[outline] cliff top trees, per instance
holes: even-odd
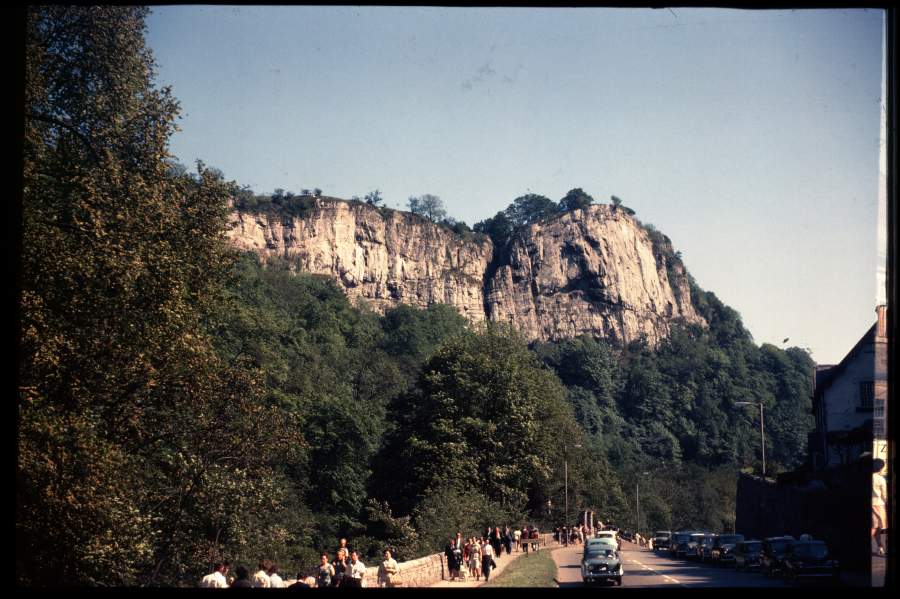
[[[447,214],[442,202],[438,196],[427,194],[418,197],[412,196],[408,198],[408,206],[411,212],[425,217],[434,222],[438,223],[445,219]]]

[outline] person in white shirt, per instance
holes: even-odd
[[[270,588],[270,578],[268,574],[268,570],[271,566],[271,562],[267,559],[263,559],[258,565],[259,569],[253,576],[253,587],[258,588]]]
[[[226,576],[230,566],[230,562],[219,562],[215,564],[213,572],[203,577],[200,584],[200,587],[207,588],[228,588]]]
[[[267,572],[269,576],[270,583],[269,588],[284,588],[284,584],[282,579],[278,573],[277,565],[273,562]]]
[[[366,570],[366,566],[359,558],[357,551],[352,551],[350,563],[349,576],[350,586],[357,587],[362,587]]]

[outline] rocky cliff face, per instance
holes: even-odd
[[[317,201],[300,217],[261,213],[233,212],[229,235],[235,246],[266,256],[286,257],[298,270],[333,277],[353,299],[364,300],[377,311],[403,303],[424,307],[434,303],[448,303],[473,322],[488,320],[512,324],[530,340],[552,340],[590,334],[625,343],[644,336],[652,345],[668,335],[671,321],[679,318],[689,322],[705,324],[692,305],[686,275],[680,263],[655,250],[648,233],[631,217],[604,204],[570,212],[519,231],[506,248],[494,248],[490,240],[480,235],[468,240],[419,216],[404,212],[377,209],[365,204],[326,199]]]
[[[692,306],[686,274],[679,261],[671,261],[662,253],[656,252],[647,231],[628,215],[607,205],[596,205],[586,209],[567,212],[548,222],[536,223],[518,233],[506,250],[506,257],[489,281],[486,299],[490,320],[512,323],[530,339],[553,340],[591,334],[624,343],[645,336],[652,345],[668,335],[670,322],[678,318],[695,323],[704,323]]]
[[[404,212],[378,209],[365,204],[335,200],[320,200],[301,218],[280,215],[233,212],[230,238],[238,248],[258,252],[262,257],[277,256],[285,258],[300,271],[330,276],[340,283],[353,300],[363,299],[374,309],[380,311],[401,303],[422,307],[435,303],[451,304],[464,316],[475,322],[484,320],[484,276],[494,248],[489,239],[465,241],[454,233],[419,216]]]

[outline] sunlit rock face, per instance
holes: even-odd
[[[228,234],[238,248],[255,251],[263,257],[275,255],[285,258],[299,271],[330,276],[340,284],[353,301],[364,300],[372,309],[379,311],[403,303],[424,308],[433,303],[449,304],[475,323],[484,320],[484,274],[492,255],[493,247],[490,239],[482,236],[466,241],[451,231],[420,216],[405,212],[375,208],[366,204],[336,200],[321,200],[301,218],[287,216],[233,212],[231,216],[233,226]]]
[[[554,340],[588,334],[624,343],[644,337],[653,345],[668,334],[670,323],[679,318],[692,323],[705,324],[691,302],[687,277],[680,262],[655,251],[647,232],[630,216],[605,204],[565,213],[554,219],[534,224],[518,233],[505,251],[506,255],[488,283],[486,302],[489,320],[512,323],[529,339]]]
[[[655,250],[647,232],[631,216],[604,204],[573,211],[523,229],[503,248],[495,248],[486,236],[463,237],[418,215],[334,199],[319,199],[299,217],[278,214],[233,212],[228,236],[237,248],[286,259],[299,271],[332,277],[356,303],[363,302],[378,312],[402,303],[422,307],[437,303],[449,304],[472,322],[491,321],[511,324],[529,340],[553,340],[588,334],[624,343],[644,337],[652,346],[668,335],[673,320],[705,324],[692,305],[687,278],[681,263]]]

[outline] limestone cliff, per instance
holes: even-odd
[[[334,277],[353,300],[365,300],[377,311],[403,303],[425,308],[432,303],[448,303],[473,322],[484,320],[484,275],[494,249],[490,240],[482,236],[468,241],[420,216],[405,212],[377,208],[361,203],[326,199],[317,201],[300,217],[271,213],[232,212],[233,226],[228,234],[235,245],[242,249],[255,251],[263,257],[278,256],[285,258],[299,270]]]
[[[519,230],[505,248],[495,248],[486,236],[476,235],[466,239],[417,215],[334,199],[314,199],[300,217],[278,213],[233,211],[229,237],[236,246],[265,256],[281,256],[302,271],[334,277],[353,300],[363,300],[378,311],[402,303],[423,307],[436,303],[448,303],[473,322],[488,320],[512,324],[530,340],[560,339],[587,333],[625,343],[644,336],[652,345],[668,335],[673,319],[705,324],[691,303],[687,278],[680,261],[672,259],[671,247],[656,248],[647,231],[631,216],[603,204],[573,211]]]
[[[511,322],[530,339],[558,339],[590,334],[625,343],[643,336],[653,345],[669,333],[669,324],[679,317],[688,322],[704,323],[692,306],[686,274],[680,262],[655,249],[647,231],[623,211],[604,205],[596,205],[568,212],[548,221],[534,224],[518,232],[504,252],[506,256],[490,280],[486,294],[486,304],[491,321]]]

